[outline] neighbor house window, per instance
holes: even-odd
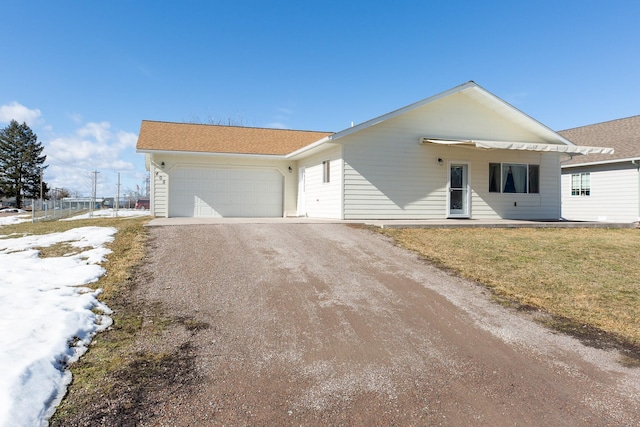
[[[571,174],[571,196],[590,196],[590,175],[589,171],[584,173]]]
[[[489,192],[512,193],[539,193],[539,165],[533,165],[509,163],[489,163]]]
[[[330,161],[328,160],[322,162],[323,170],[323,183],[329,183],[330,181]]]

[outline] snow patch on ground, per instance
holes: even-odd
[[[63,221],[73,220],[88,219],[92,217],[95,218],[103,218],[124,217],[128,217],[147,216],[151,213],[147,210],[125,209],[119,209],[116,213],[116,209],[102,209],[93,212],[92,214],[88,213],[83,214],[64,219]]]
[[[29,215],[18,215],[4,216],[0,217],[0,226],[7,225],[16,224],[24,222],[28,222],[32,220],[31,218],[31,214],[27,214]]]
[[[97,281],[106,271],[99,265],[111,251],[103,246],[112,241],[117,229],[109,227],[81,227],[64,232],[44,235],[31,235],[15,238],[0,237],[0,262],[1,268],[0,291],[0,397],[0,426],[31,426],[46,425],[72,377],[66,366],[82,355],[95,333],[111,325],[110,309],[96,298],[102,292],[82,286]],[[69,243],[78,252],[60,257],[40,258],[38,248],[51,246],[63,242]]]

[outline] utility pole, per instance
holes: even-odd
[[[89,217],[91,218],[93,217],[93,213],[95,206],[96,199],[97,181],[97,174],[99,173],[97,170],[92,172],[93,174],[93,181],[92,196],[90,210]]]
[[[120,174],[118,171],[117,176],[118,176],[117,185],[117,195],[115,203],[115,217],[118,217],[119,202],[120,190]]]
[[[40,168],[40,208],[42,211],[43,207],[43,170],[44,169]],[[32,210],[33,212],[34,208],[32,205]]]

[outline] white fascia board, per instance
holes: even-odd
[[[217,157],[227,157],[242,158],[253,159],[286,160],[288,156],[282,155],[251,154],[241,153],[227,153],[205,152],[176,151],[164,150],[136,150],[137,153],[151,154],[170,155],[191,155]]]
[[[634,158],[630,158],[618,159],[602,161],[589,162],[573,164],[565,165],[561,165],[561,169],[570,168],[574,168],[588,166],[593,166],[611,164],[619,163],[636,162],[640,162],[640,157],[636,157]]]

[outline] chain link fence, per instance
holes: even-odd
[[[26,200],[23,209],[31,212],[33,221],[55,220],[88,213],[91,215],[92,212],[102,209],[106,209],[115,208],[115,198],[103,198],[82,197],[78,198],[68,198],[44,200]],[[118,209],[133,209],[136,201],[131,198],[124,198],[119,201]]]

